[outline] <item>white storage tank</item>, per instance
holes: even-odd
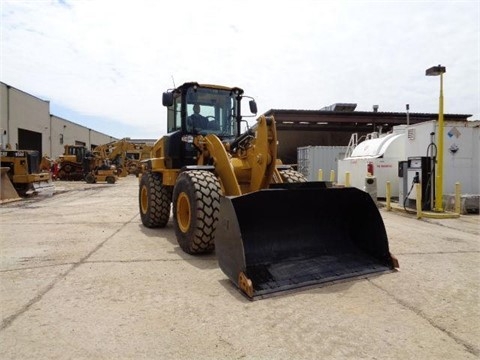
[[[388,180],[391,185],[391,197],[398,197],[399,193],[398,162],[405,159],[405,125],[395,127],[392,133],[382,135],[377,138],[371,138],[360,143],[354,148],[350,156],[338,161],[338,183],[345,184],[346,180],[346,172],[350,172],[350,185],[358,188],[364,190],[365,184],[365,179],[369,171],[374,173],[370,175],[376,176],[377,188],[377,196],[380,198],[386,198],[386,184]]]

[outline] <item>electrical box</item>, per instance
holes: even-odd
[[[434,199],[434,193],[435,179],[433,158],[429,157],[409,157],[407,161],[407,177],[403,173],[403,178],[407,183],[407,191],[406,199],[404,198],[405,204],[410,207],[416,207],[416,202],[417,196],[415,186],[416,182],[421,184],[422,198],[422,210],[432,210]]]

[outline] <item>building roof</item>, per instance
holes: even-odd
[[[277,128],[282,129],[291,128],[307,130],[326,131],[338,130],[342,131],[359,132],[363,131],[367,132],[371,131],[375,131],[377,127],[382,127],[384,131],[388,131],[397,125],[403,125],[407,124],[407,112],[354,111],[311,110],[279,109],[270,109],[263,115],[275,117]],[[408,124],[414,124],[437,119],[439,114],[429,113],[408,113]],[[472,114],[444,114],[444,120],[468,121]]]

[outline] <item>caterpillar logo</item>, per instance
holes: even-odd
[[[24,151],[2,151],[1,154],[2,157],[24,157],[26,156]]]

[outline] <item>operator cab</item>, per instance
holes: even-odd
[[[224,143],[231,143],[240,137],[242,120],[241,107],[241,101],[244,97],[242,88],[232,88],[214,85],[201,85],[194,82],[184,84],[173,90],[163,93],[162,104],[168,108],[167,115],[167,129],[168,133],[165,137],[165,154],[171,161],[170,167],[177,168],[188,165],[197,165],[198,150],[193,142],[194,137],[200,135],[205,136],[211,134],[215,135]],[[250,111],[256,115],[257,110],[255,101],[250,97]]]
[[[175,89],[163,94],[163,105],[168,107],[168,133],[179,131],[183,134],[199,135],[215,134],[222,140],[232,140],[236,138],[240,135],[240,123],[242,119],[241,108],[241,101],[243,97],[243,90],[235,87],[231,88],[219,86],[207,85],[200,85],[197,83],[186,83]],[[256,114],[257,108],[253,98],[250,102],[250,108],[252,113]]]

